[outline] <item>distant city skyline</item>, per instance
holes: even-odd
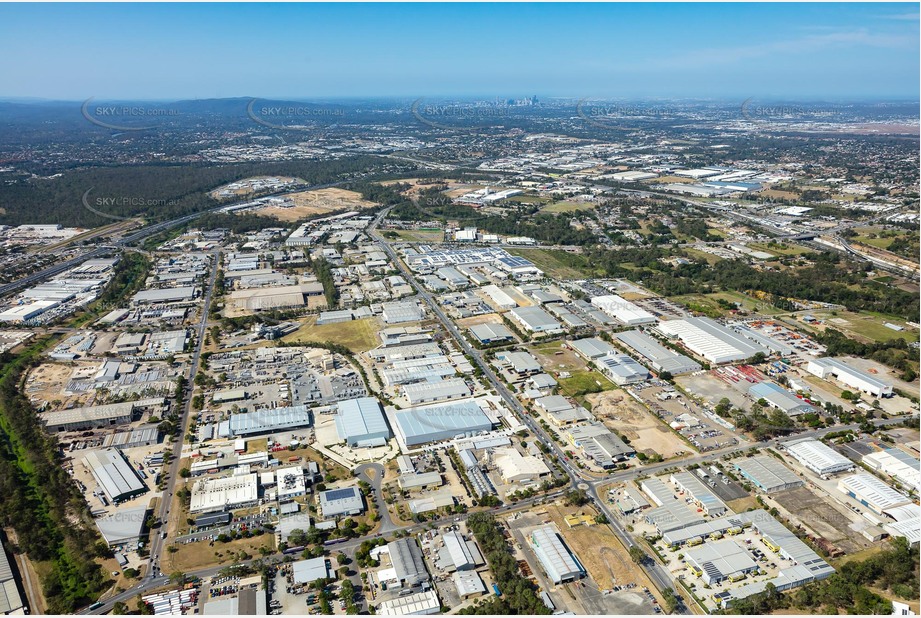
[[[918,4],[475,4],[434,4],[225,4],[0,4],[0,98],[162,100],[249,97],[304,100],[407,97],[506,98],[537,97],[741,100],[745,98],[802,100],[917,100],[920,86]]]

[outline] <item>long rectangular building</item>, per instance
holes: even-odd
[[[815,407],[798,398],[785,389],[771,382],[760,382],[749,387],[749,396],[756,402],[763,399],[772,407],[780,410],[789,416],[798,416],[804,414],[813,413],[818,411]]]
[[[135,401],[84,407],[41,413],[39,417],[49,431],[75,431],[98,428],[132,422],[134,413],[143,409],[150,409],[160,412],[166,404],[165,398],[152,398]]]
[[[750,358],[759,353],[770,355],[770,350],[727,328],[706,317],[697,317],[661,322],[658,328],[665,335],[678,338],[689,350],[713,364],[719,364],[742,361]]]
[[[613,333],[613,337],[640,355],[656,373],[667,372],[676,376],[701,370],[700,364],[687,357],[667,348],[659,343],[652,337],[636,330]]]
[[[917,491],[921,491],[921,465],[918,458],[913,457],[907,453],[896,448],[891,448],[866,455],[862,458],[862,463],[873,470],[889,476],[908,488],[913,488]]]
[[[232,414],[227,421],[222,421],[219,425],[218,433],[219,437],[231,437],[262,434],[310,426],[311,422],[311,415],[310,408],[306,405],[294,406],[270,409],[257,410],[252,412]]]
[[[554,584],[558,584],[579,579],[586,573],[577,559],[564,544],[558,532],[550,525],[534,529],[529,536],[530,545],[534,553],[538,558],[546,574]]]
[[[258,503],[258,475],[254,473],[211,479],[202,479],[195,482],[192,487],[190,503],[190,513],[197,513],[234,510],[254,505]]]
[[[744,522],[749,523],[772,545],[777,548],[777,553],[787,560],[792,561],[793,566],[782,566],[776,578],[755,582],[729,591],[729,600],[740,599],[764,591],[769,582],[780,592],[811,582],[824,579],[835,573],[834,568],[818,555],[794,534],[763,509],[740,513],[737,517]]]
[[[423,382],[405,385],[402,387],[404,395],[411,406],[468,397],[471,393],[470,389],[465,380],[461,378],[451,378],[435,382]]]
[[[483,411],[474,399],[429,405],[405,410],[395,411],[392,416],[395,422],[394,430],[405,446],[409,447],[436,441],[452,439],[457,436],[474,434],[492,429],[494,423]]]
[[[838,490],[853,498],[877,514],[882,515],[894,508],[912,503],[910,498],[894,489],[874,476],[865,473],[861,473],[841,478],[838,482]]]
[[[790,442],[784,444],[785,449],[806,468],[820,475],[826,475],[851,470],[855,467],[854,463],[827,445],[817,440],[809,438]]]
[[[537,333],[558,333],[563,331],[562,325],[547,312],[537,306],[527,306],[513,309],[507,313],[511,318],[527,331]]]
[[[729,510],[726,504],[711,491],[693,474],[689,472],[676,473],[671,475],[671,481],[680,489],[690,495],[697,504],[709,515],[715,517],[721,516]]]
[[[759,488],[769,494],[802,486],[805,482],[776,459],[767,455],[759,455],[751,458],[747,458],[733,464],[736,469],[742,476],[750,481]]]
[[[4,548],[0,545],[0,614],[8,615],[23,614],[24,603],[22,597],[19,592],[19,587],[15,578],[9,558]]]
[[[628,355],[620,354],[609,354],[599,358],[594,361],[603,374],[615,383],[620,386],[644,381],[650,377],[648,370]]]
[[[877,397],[889,397],[893,395],[893,386],[865,372],[850,366],[841,361],[831,358],[820,358],[809,361],[806,367],[807,371],[823,379],[831,375],[844,384],[850,387]]]
[[[379,446],[384,444],[392,435],[377,399],[372,397],[365,397],[338,402],[335,422],[338,436],[350,446]]]
[[[605,313],[616,319],[622,323],[629,326],[637,326],[647,324],[653,324],[657,322],[657,318],[649,312],[628,301],[617,295],[607,295],[591,298],[591,304],[599,308]]]
[[[112,502],[116,503],[133,498],[148,491],[147,487],[119,450],[112,448],[99,451],[93,451],[84,456],[84,465],[90,472],[100,487]]]

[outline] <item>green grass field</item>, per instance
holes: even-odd
[[[847,311],[838,311],[833,314],[829,312],[814,312],[816,316],[825,319],[827,325],[843,332],[859,340],[887,341],[893,339],[902,338],[910,342],[919,340],[918,332],[907,327],[902,331],[896,331],[884,326],[886,322],[905,327],[905,321],[895,316],[886,316],[869,312],[854,313]]]
[[[615,385],[601,374],[596,371],[574,371],[570,377],[558,380],[560,389],[565,394],[571,397],[576,398],[588,393],[605,391],[614,389]]]
[[[791,256],[800,255],[809,252],[809,249],[803,247],[792,243],[774,243],[766,242],[764,243],[750,242],[746,245],[751,249],[765,252],[780,256]]]
[[[727,315],[730,311],[721,307],[718,302],[719,298],[731,303],[741,303],[743,309],[766,315],[777,315],[785,312],[775,307],[739,292],[731,291],[724,291],[710,294],[694,294],[672,297],[672,300],[682,303],[695,310],[714,315]]]
[[[443,230],[423,230],[391,230],[402,240],[408,242],[419,242],[423,243],[432,242],[442,242],[444,238],[444,234]]]
[[[310,342],[321,343],[330,342],[343,345],[353,352],[365,352],[380,344],[377,335],[379,328],[377,320],[372,318],[316,326],[316,317],[308,317],[302,324],[301,328],[295,332],[283,338],[283,341],[293,343],[303,343]]]
[[[552,277],[562,279],[577,279],[595,275],[586,258],[580,254],[575,254],[560,250],[528,248],[508,248],[509,253],[523,257],[531,261],[539,268]]]
[[[706,262],[708,264],[712,265],[722,260],[723,258],[710,253],[691,248],[685,248],[684,250],[692,257]]]

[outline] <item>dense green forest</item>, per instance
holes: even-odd
[[[29,400],[22,392],[21,383],[28,370],[38,364],[44,351],[54,343],[44,337],[19,354],[3,353],[0,357],[0,496],[0,522],[16,530],[17,550],[26,553],[31,561],[48,563],[50,567],[42,579],[43,591],[51,613],[68,613],[95,600],[108,584],[106,575],[94,559],[111,555],[108,545],[100,539],[83,496],[65,468],[62,453],[55,437],[46,433]],[[75,317],[70,324],[77,325],[110,309],[142,285],[150,263],[143,254],[127,253],[117,263],[112,279],[100,296],[83,315]]]
[[[918,295],[899,289],[868,284],[861,266],[828,252],[803,255],[812,264],[784,270],[757,269],[742,260],[722,260],[712,265],[697,262],[673,267],[658,260],[670,253],[662,247],[613,251],[591,251],[588,257],[591,263],[603,268],[608,276],[625,277],[643,281],[644,285],[665,296],[671,296],[727,290],[741,291],[760,290],[774,297],[779,307],[789,310],[782,298],[789,297],[843,305],[851,311],[867,310],[899,316],[914,321],[921,310]],[[638,270],[625,267],[626,262],[642,269]]]
[[[0,356],[0,490],[3,496],[0,506],[0,521],[16,530],[18,550],[27,553],[31,560],[51,564],[42,582],[44,595],[49,602],[49,613],[69,613],[95,599],[106,584],[105,577],[95,558],[109,553],[108,546],[99,539],[84,498],[63,466],[62,455],[55,439],[45,433],[28,399],[20,392],[20,381],[28,369],[38,363],[40,354],[49,343],[46,338],[35,342],[28,350],[15,356],[5,353]]]
[[[534,206],[516,210],[506,216],[486,214],[469,206],[453,204],[451,198],[442,193],[444,186],[434,186],[423,190],[415,201],[400,194],[405,185],[394,185],[383,187],[379,185],[363,185],[359,188],[365,199],[392,206],[391,218],[407,221],[456,220],[459,224],[474,226],[491,233],[512,236],[526,236],[548,243],[564,245],[589,245],[598,243],[597,237],[590,231],[573,227],[570,223],[576,216],[591,216],[584,213],[541,214],[536,212],[538,208]]]
[[[392,169],[394,165],[392,161],[371,156],[356,156],[332,161],[295,161],[217,165],[207,164],[125,166],[73,169],[49,178],[33,178],[9,184],[0,184],[0,224],[17,225],[28,223],[59,223],[66,226],[93,227],[111,223],[110,219],[95,214],[84,207],[82,200],[85,193],[91,191],[87,201],[98,210],[121,217],[145,215],[152,219],[167,219],[193,213],[219,204],[207,194],[212,190],[229,182],[260,175],[282,175],[302,178],[312,186],[360,178],[375,170]],[[120,200],[111,206],[95,200]]]
[[[722,613],[744,615],[768,614],[775,611],[788,609],[805,610],[809,613],[836,614],[841,610],[848,614],[869,615],[887,615],[892,613],[892,603],[867,587],[883,591],[904,599],[917,599],[919,595],[918,586],[919,554],[918,547],[910,548],[905,538],[894,538],[889,549],[861,561],[852,561],[844,564],[829,578],[800,587],[785,595],[779,593],[771,583],[764,592],[742,599],[733,601]]]
[[[468,527],[473,533],[488,563],[494,579],[498,584],[502,593],[501,597],[491,596],[473,606],[461,610],[459,614],[476,615],[530,615],[549,614],[550,610],[541,601],[532,583],[520,574],[516,560],[510,552],[508,544],[494,516],[488,513],[475,513],[467,519]]]

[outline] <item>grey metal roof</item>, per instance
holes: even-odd
[[[674,375],[693,372],[701,369],[700,364],[685,356],[677,353],[661,345],[652,337],[644,333],[634,330],[614,333],[613,336],[647,360],[655,371],[666,371]]]
[[[579,353],[586,357],[593,359],[598,358],[610,353],[616,353],[616,349],[608,343],[601,339],[597,338],[586,338],[569,342],[570,346]]]
[[[324,517],[329,517],[334,515],[345,514],[355,511],[360,511],[364,509],[364,505],[360,491],[357,487],[349,487],[347,488],[337,489],[325,491],[319,494],[322,513]]]
[[[785,389],[771,382],[760,382],[749,387],[749,395],[756,401],[762,398],[774,406],[791,416],[803,414],[816,411],[815,407],[799,399]]]
[[[375,397],[363,397],[339,402],[335,423],[339,437],[349,442],[386,435],[387,438],[392,435],[384,417],[380,404]]]
[[[496,324],[487,323],[483,324],[475,325],[470,328],[471,334],[480,341],[484,342],[510,339],[514,338],[510,330],[505,326],[501,324]]]
[[[737,470],[763,490],[769,493],[802,485],[805,482],[779,461],[769,455],[760,455],[744,459],[733,464]]]
[[[415,540],[410,537],[395,540],[387,545],[393,567],[399,580],[403,582],[414,582],[423,581],[428,578],[427,572],[421,550]]]
[[[120,451],[111,448],[101,451],[92,451],[85,456],[84,462],[89,468],[94,478],[111,500],[119,501],[123,498],[147,491],[147,487],[124,457]]]
[[[453,402],[423,406],[407,410],[397,411],[393,416],[397,426],[396,429],[402,436],[407,445],[454,437],[455,435],[490,430],[494,424],[473,399]]]
[[[555,529],[549,526],[534,529],[531,534],[531,546],[547,574],[554,583],[579,576],[583,573],[583,569],[563,543]]]

